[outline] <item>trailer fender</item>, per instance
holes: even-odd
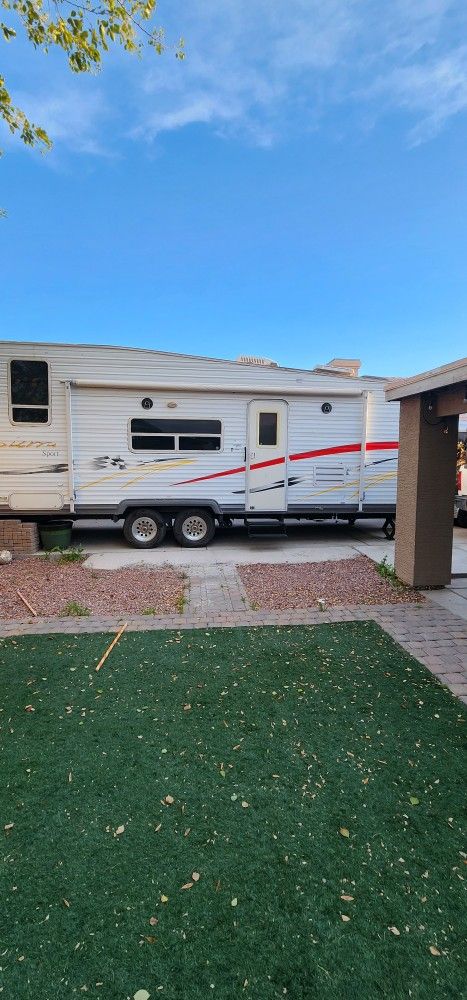
[[[185,498],[174,500],[165,499],[161,500],[157,499],[131,499],[121,501],[112,514],[112,519],[115,523],[125,517],[134,508],[153,508],[159,511],[165,517],[168,522],[180,511],[191,507],[202,508],[210,511],[219,523],[223,523],[223,514],[219,505],[216,501],[211,499],[194,501],[193,498]]]

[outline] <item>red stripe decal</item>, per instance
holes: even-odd
[[[360,452],[361,448],[361,443],[355,443],[353,444],[343,445],[293,454],[289,456],[289,461],[296,461],[329,455],[342,454]],[[203,481],[210,480],[245,472],[247,467],[244,465],[239,467],[178,482],[172,485],[185,485]],[[398,441],[391,442],[370,442],[366,444],[366,450],[370,451],[391,450],[398,450]],[[274,459],[252,464],[250,469],[258,469],[282,464],[286,461],[284,457]]]

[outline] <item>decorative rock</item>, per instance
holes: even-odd
[[[4,564],[4,565],[8,564],[12,562],[12,552],[6,549],[0,551],[0,564]]]

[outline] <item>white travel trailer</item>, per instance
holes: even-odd
[[[398,443],[398,405],[384,402],[385,379],[358,375],[359,362],[337,359],[312,371],[283,368],[259,358],[225,361],[142,349],[21,342],[0,342],[0,516],[43,520],[60,517],[106,517],[124,521],[124,535],[133,546],[154,547],[162,541],[170,525],[178,542],[187,546],[207,545],[217,525],[240,519],[259,529],[263,521],[281,526],[287,518],[321,519],[335,517],[353,522],[356,518],[383,517],[388,538],[394,532]]]

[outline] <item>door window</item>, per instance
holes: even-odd
[[[271,411],[261,411],[258,416],[258,446],[274,447],[277,446],[278,420],[278,416],[277,412]]]

